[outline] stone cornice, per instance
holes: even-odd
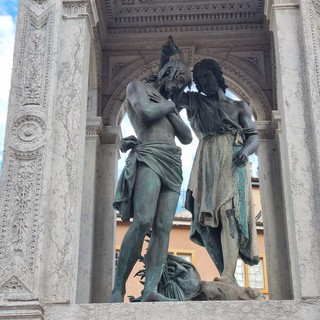
[[[251,30],[256,31],[264,28],[263,20],[264,16],[263,8],[264,4],[264,0],[240,1],[203,1],[199,2],[175,0],[170,2],[158,0],[159,1],[131,0],[102,0],[100,4],[103,8],[104,22],[107,32],[112,37],[128,34],[138,34],[166,32],[190,32],[234,31],[243,31]],[[179,28],[182,24],[185,28]]]

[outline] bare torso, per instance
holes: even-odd
[[[220,100],[219,102],[219,106],[224,112],[226,114],[232,119],[235,123],[240,124],[239,121],[239,115],[242,109],[241,110],[240,102],[232,100],[228,98],[225,100]]]
[[[164,116],[158,119],[150,121],[143,121],[134,110],[128,100],[127,107],[127,111],[129,118],[139,140],[143,143],[152,142],[157,141],[167,143],[171,145],[175,145],[175,134],[174,129],[166,116]]]
[[[129,100],[127,100],[127,112],[132,125],[136,133],[139,140],[143,143],[157,141],[164,142],[175,146],[176,144],[174,139],[175,137],[175,131],[167,116],[163,116],[157,119],[148,121],[142,120],[132,106]],[[164,99],[157,91],[150,86],[148,86],[148,90],[148,95],[157,95],[160,100]]]

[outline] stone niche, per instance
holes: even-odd
[[[319,1],[276,0],[208,1],[177,0],[171,1],[125,0],[20,0],[16,41],[1,183],[0,220],[0,319],[80,320],[85,319],[205,319],[217,317],[221,319],[320,319],[320,240],[319,236],[320,134],[318,123],[320,92]],[[170,33],[183,51],[183,58],[191,67],[202,58],[214,58],[221,63],[229,87],[253,108],[261,140],[259,153],[262,200],[271,301],[199,302],[108,304],[114,269],[114,243],[115,215],[111,204],[115,189],[120,131],[119,126],[124,112],[121,108],[127,82],[135,78],[140,79],[158,67],[160,49]]]

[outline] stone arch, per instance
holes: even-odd
[[[206,56],[195,56],[194,62],[196,62],[206,58],[208,59],[213,58],[219,62],[222,68],[228,87],[243,100],[247,102],[252,107],[256,120],[261,121],[271,121],[271,113],[272,107],[270,102],[263,89],[256,80],[243,70],[237,65],[228,61]],[[122,104],[125,98],[125,92],[127,84],[134,79],[142,80],[151,73],[157,71],[159,64],[158,60],[156,60],[139,68],[124,78],[122,80],[114,92],[109,99],[105,107],[102,115],[103,121],[105,125],[120,125],[123,115]]]

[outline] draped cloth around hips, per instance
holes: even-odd
[[[139,161],[143,163],[153,170],[159,177],[163,187],[167,188],[175,192],[180,193],[180,189],[182,180],[181,148],[161,142],[148,142],[150,143],[137,144],[131,151],[126,161],[126,164],[119,179],[114,202],[113,207],[120,212],[123,221],[127,221],[134,216],[133,207],[133,192],[136,175]]]

